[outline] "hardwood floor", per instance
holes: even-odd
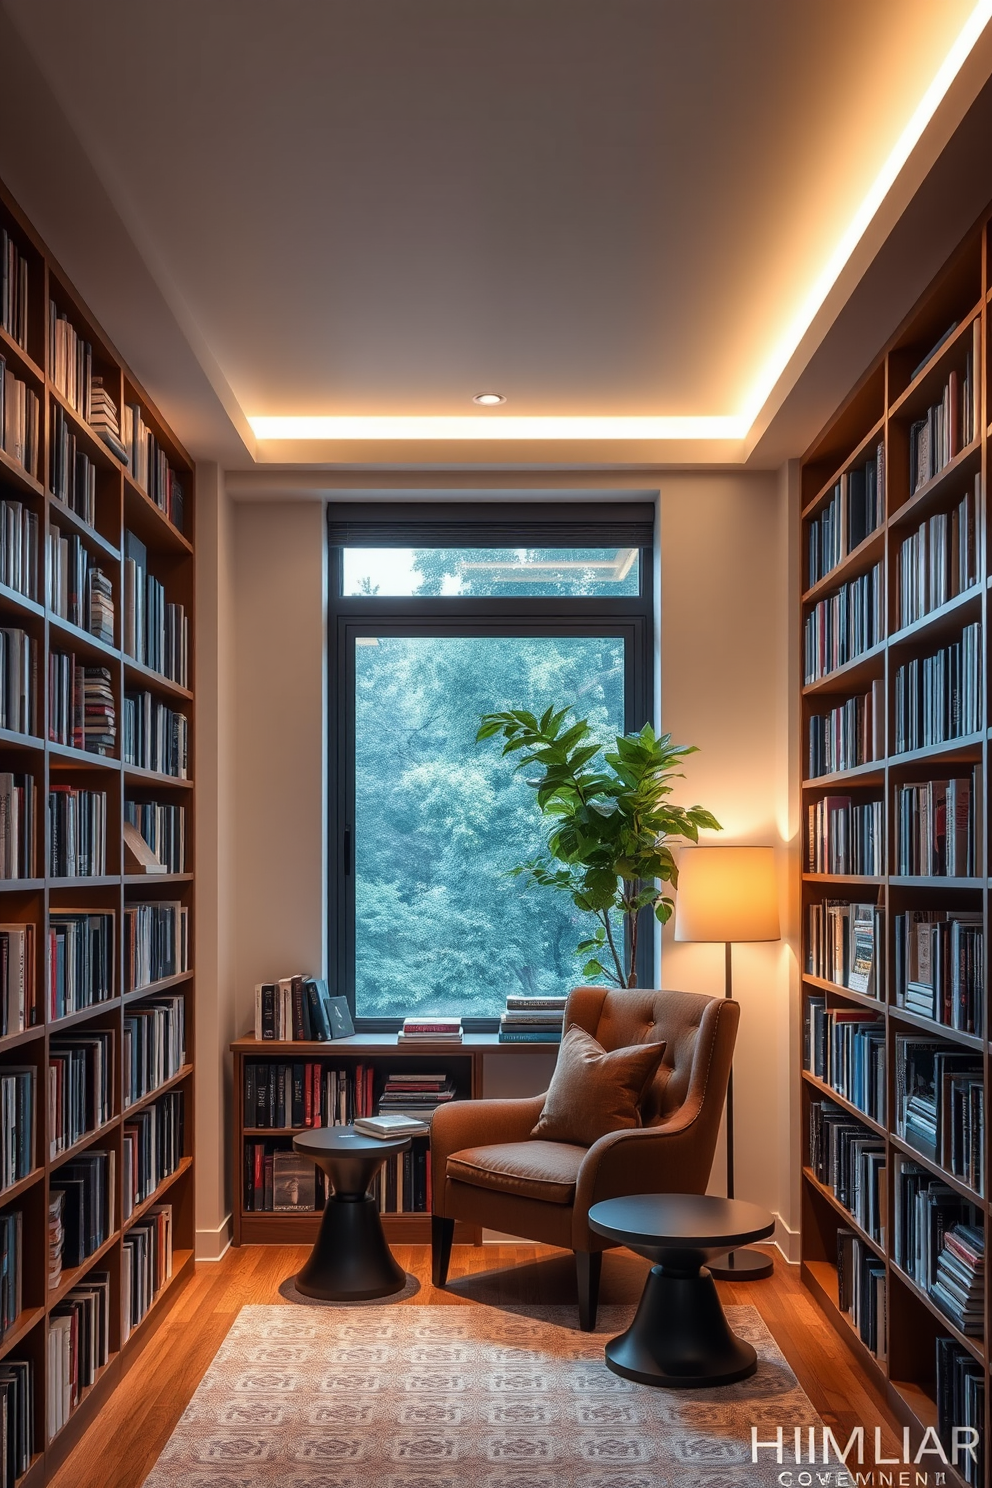
[[[55,1488],[140,1488],[241,1307],[247,1304],[281,1304],[279,1285],[298,1270],[309,1252],[305,1247],[258,1247],[229,1250],[220,1262],[200,1265],[101,1413],[52,1481]],[[847,1437],[854,1424],[882,1425],[890,1443],[897,1440],[893,1419],[884,1402],[799,1281],[797,1268],[787,1266],[777,1254],[774,1277],[750,1284],[720,1283],[723,1302],[755,1304],[825,1424]],[[393,1246],[397,1261],[420,1281],[420,1291],[403,1304],[498,1307],[506,1303],[575,1304],[573,1261],[570,1254],[544,1247],[524,1245],[455,1246],[447,1291],[436,1291],[430,1283],[430,1248]],[[602,1303],[637,1301],[648,1263],[622,1250],[604,1256]]]

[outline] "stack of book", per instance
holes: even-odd
[[[34,1452],[34,1390],[33,1365],[25,1360],[5,1358],[0,1366],[0,1416],[5,1424],[4,1435],[6,1446],[0,1467],[2,1488],[11,1488],[28,1471]]]
[[[20,502],[10,499],[0,500],[0,583],[31,599],[38,598],[38,540],[39,529],[37,515]]]
[[[9,457],[36,480],[38,472],[41,407],[37,394],[7,368],[5,358],[0,354],[0,446]]]
[[[978,732],[982,726],[982,627],[977,621],[963,628],[960,640],[953,641],[933,655],[912,659],[898,668],[895,675],[894,714],[895,753],[930,747]]]
[[[897,874],[909,876],[966,877],[975,874],[974,772],[958,778],[897,785],[895,795],[896,817],[895,841]]]
[[[983,915],[976,911],[950,910],[912,910],[895,916],[895,984],[897,1005],[964,1032],[981,1035],[983,1031],[984,943]]]
[[[160,1184],[178,1168],[183,1156],[184,1132],[184,1092],[180,1090],[168,1092],[124,1122],[122,1139],[123,1217],[127,1221],[136,1206],[150,1199]]]
[[[110,671],[101,667],[86,667],[78,663],[74,655],[53,652],[49,655],[49,736],[51,741],[105,757],[113,754],[116,737],[116,710]]]
[[[984,1330],[985,1283],[984,1278],[984,1231],[977,1226],[959,1223],[952,1226],[945,1234],[942,1248],[937,1259],[936,1276],[931,1294],[961,1332],[969,1336],[980,1336]]]
[[[976,474],[973,487],[950,512],[937,513],[921,524],[917,531],[902,542],[898,556],[899,600],[899,625],[904,628],[976,584],[979,576],[978,554],[981,517],[981,476]]]
[[[48,1234],[48,1262],[47,1273],[49,1290],[57,1289],[60,1283],[63,1265],[64,1237],[63,1215],[64,1211],[64,1191],[52,1187],[49,1193],[48,1218],[47,1230]]]
[[[144,1218],[133,1226],[124,1236],[121,1259],[121,1342],[125,1342],[133,1329],[146,1315],[155,1298],[171,1278],[173,1268],[172,1207],[169,1203],[152,1206]]]
[[[6,229],[0,229],[0,325],[23,349],[27,349],[28,333],[28,261],[19,251]]]
[[[963,1180],[978,1193],[984,1192],[984,1087],[981,1055],[917,1035],[895,1033],[895,1110],[897,1135],[930,1160],[939,1163],[944,1170]]]
[[[49,373],[57,391],[72,409],[85,417],[89,409],[92,372],[92,348],[76,331],[66,315],[58,312],[54,300],[49,300]]]
[[[958,1471],[966,1483],[978,1488],[984,1483],[984,1436],[986,1367],[961,1345],[949,1337],[938,1337],[936,1341],[936,1392],[938,1433],[948,1457],[953,1459],[953,1451],[960,1439],[955,1432],[961,1427],[970,1428],[974,1433],[975,1447],[958,1455]]]
[[[0,727],[12,731],[37,736],[38,732],[37,686],[38,643],[24,631],[16,628],[1,628],[0,633]]]
[[[807,965],[805,970],[810,975],[867,995],[878,997],[881,983],[879,964],[884,943],[882,924],[884,912],[877,904],[828,900],[808,905]]]
[[[463,1031],[460,1017],[427,1014],[404,1018],[402,1030],[397,1035],[397,1043],[461,1043],[463,1039]]]
[[[444,1073],[430,1072],[391,1072],[386,1080],[378,1105],[378,1115],[401,1115],[418,1119],[422,1121],[427,1120],[440,1106],[449,1102],[455,1098],[455,1088],[450,1076]]]
[[[120,426],[117,407],[104,385],[102,377],[98,375],[91,376],[87,421],[100,438],[123,464],[128,465],[128,451],[121,439]]]
[[[881,564],[877,564],[867,573],[840,586],[837,592],[816,604],[806,619],[804,629],[804,682],[809,685],[870,650],[884,638],[884,578]]]
[[[90,526],[95,526],[96,502],[96,467],[85,452],[79,449],[75,432],[62,408],[56,404],[51,428],[49,486],[52,495],[64,504]]]
[[[507,995],[506,1008],[500,1019],[499,1039],[500,1043],[541,1042],[559,1043],[561,1039],[566,996],[543,996]]]
[[[88,1274],[84,1281],[72,1288],[51,1314],[47,1352],[47,1427],[49,1441],[65,1425],[83,1394],[95,1381],[100,1371],[110,1360],[110,1311],[111,1279],[108,1271],[95,1271]]]
[[[34,776],[30,774],[18,775],[0,771],[0,879],[13,879],[36,876],[37,839],[36,826],[36,793]]]

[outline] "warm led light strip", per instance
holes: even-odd
[[[309,441],[460,440],[475,441],[568,440],[687,441],[744,439],[912,152],[992,16],[992,0],[979,0],[800,308],[759,375],[740,415],[678,416],[527,417],[494,412],[485,416],[257,416],[247,419],[258,441]]]

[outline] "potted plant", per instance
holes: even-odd
[[[594,933],[578,945],[577,952],[587,958],[581,972],[587,978],[603,978],[619,987],[636,987],[636,960],[640,911],[650,905],[662,925],[670,918],[675,904],[663,886],[677,887],[678,869],[668,842],[675,837],[697,843],[700,828],[721,830],[714,816],[701,806],[681,807],[671,802],[672,781],[682,777],[677,765],[696,747],[673,745],[670,734],[657,735],[649,723],[638,732],[615,737],[613,747],[604,748],[594,740],[587,720],[566,721],[573,708],[549,708],[540,719],[523,709],[483,715],[476,742],[502,736],[504,756],[520,753],[517,770],[537,766],[540,773],[529,779],[547,828],[547,852],[515,868],[513,872],[570,896],[574,904],[598,922]],[[621,943],[618,947],[615,915],[621,916]]]

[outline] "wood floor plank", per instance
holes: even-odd
[[[252,1246],[230,1251],[217,1263],[199,1263],[171,1309],[136,1359],[102,1412],[53,1479],[53,1488],[140,1488],[242,1306],[253,1304],[286,1304],[278,1288],[301,1267],[308,1253],[307,1247]],[[847,1435],[856,1424],[882,1425],[889,1445],[899,1441],[896,1427],[886,1403],[799,1281],[798,1268],[787,1266],[777,1254],[774,1276],[760,1282],[718,1284],[724,1303],[756,1305],[823,1422]],[[481,1306],[542,1305],[576,1306],[575,1270],[572,1254],[537,1245],[453,1246],[448,1290],[432,1287],[429,1246],[396,1246],[396,1259],[420,1283],[418,1292],[397,1305]],[[601,1303],[635,1303],[641,1292],[649,1263],[618,1249],[604,1257]]]

